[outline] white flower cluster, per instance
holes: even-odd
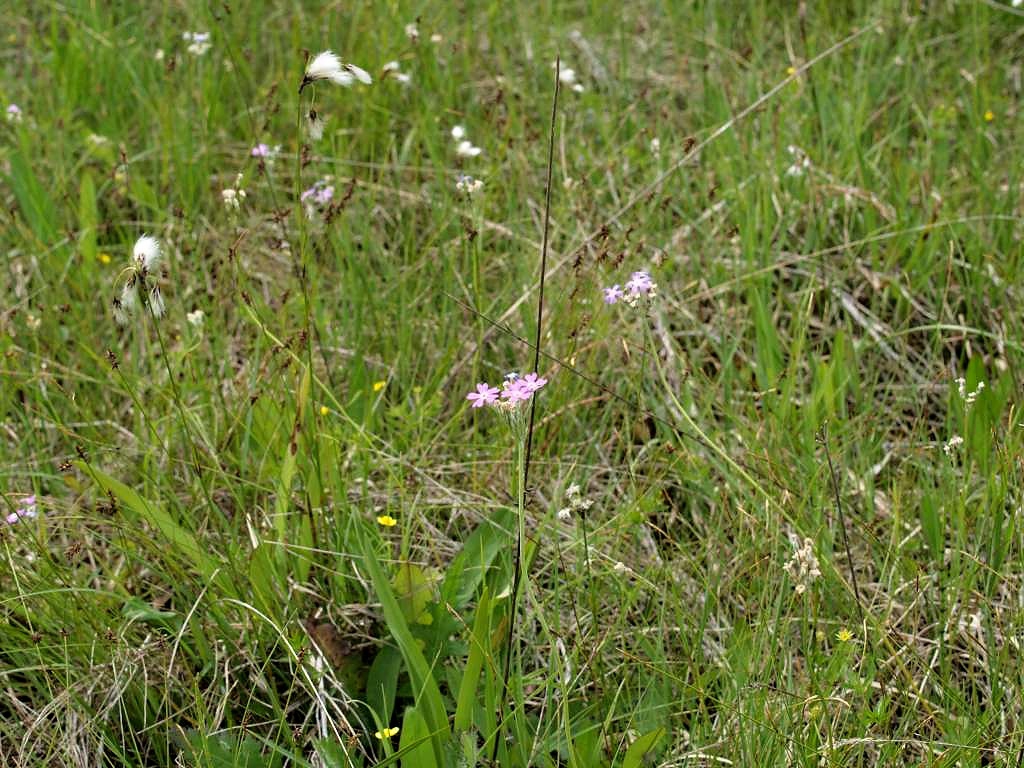
[[[964,439],[958,435],[953,435],[943,446],[943,450],[947,457],[952,457],[959,447],[963,445]]]
[[[584,91],[584,86],[578,82],[575,70],[571,68],[560,68],[559,70],[558,79],[562,85],[570,87],[575,92],[579,93]]]
[[[187,47],[187,52],[197,57],[205,55],[211,46],[209,33],[203,32],[186,32],[182,32],[182,39],[190,44]]]
[[[456,125],[451,130],[451,137],[456,143],[456,154],[460,157],[466,158],[477,157],[482,153],[482,149],[472,144],[466,137],[466,132],[464,127],[460,125]]]
[[[797,595],[802,595],[814,580],[821,576],[819,564],[813,550],[813,541],[809,538],[805,538],[802,543],[796,536],[791,534],[790,539],[795,551],[793,557],[782,566],[795,583],[795,591]]]
[[[222,192],[222,197],[225,207],[231,210],[239,210],[242,202],[246,197],[246,192],[242,187],[242,181],[243,175],[240,173],[236,176],[234,188],[225,188]]]
[[[456,181],[456,190],[469,196],[471,196],[480,191],[484,185],[483,181],[475,178],[469,175],[459,174]]]
[[[958,387],[958,393],[965,406],[965,410],[970,410],[986,386],[984,381],[979,381],[976,387],[973,391],[968,391],[966,381],[962,376],[955,380]]]
[[[581,512],[585,513],[593,504],[592,500],[582,496],[581,490],[578,484],[572,483],[566,491],[567,506],[558,511],[558,518],[563,521],[568,521],[572,519],[574,512]]]
[[[811,162],[808,156],[800,147],[793,145],[788,145],[787,150],[793,159],[791,164],[786,171],[786,175],[792,177],[799,177],[804,175],[811,167]]]

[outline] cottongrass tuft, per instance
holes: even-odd
[[[382,79],[390,79],[407,87],[411,82],[411,75],[401,72],[399,62],[396,60],[387,62],[382,68]]]
[[[348,87],[352,85],[357,81],[367,85],[372,84],[372,78],[365,70],[351,63],[344,63],[333,51],[327,50],[316,55],[307,66],[299,90],[300,94],[306,86],[319,80],[327,80],[341,86]]]
[[[165,305],[158,286],[154,283],[150,284],[150,277],[153,276],[162,258],[162,252],[159,240],[145,233],[136,242],[133,247],[131,262],[122,273],[125,278],[120,297],[113,300],[113,312],[115,321],[120,325],[126,325],[141,302],[141,292],[145,290],[147,304],[154,318],[161,318],[165,313]]]
[[[309,138],[314,141],[319,141],[323,136],[326,120],[326,118],[321,115],[314,109],[310,109],[306,117],[306,127]]]

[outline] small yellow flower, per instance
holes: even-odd
[[[385,388],[387,382],[384,380],[379,380],[381,381],[374,382],[372,386],[374,392],[379,392]]]
[[[995,113],[991,110],[986,110],[984,114],[984,120],[987,122],[992,122],[995,118]]]
[[[399,732],[399,727],[393,727],[391,728],[385,728],[381,731],[374,732],[375,737],[380,740],[389,739],[394,736]]]
[[[795,74],[796,73],[796,69],[794,66],[791,66],[787,67],[786,72],[787,76],[791,76]]]
[[[844,627],[839,630],[836,635],[836,638],[839,642],[844,643],[849,642],[854,636],[852,632],[847,628]]]
[[[329,409],[326,405],[322,405],[319,410],[320,414],[323,416],[327,415],[329,413]]]
[[[376,519],[379,524],[386,527],[392,527],[397,524],[397,520],[388,514],[380,515]]]
[[[101,252],[96,256],[100,262],[105,265],[110,264],[112,259],[110,254],[105,252]]]

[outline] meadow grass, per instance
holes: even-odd
[[[0,494],[7,523],[0,526],[0,764],[7,766],[685,766],[1017,766],[1024,749],[1022,681],[1021,300],[1020,101],[1024,12],[998,0],[745,2],[163,3],[15,1],[5,7],[2,106],[17,104],[0,123],[0,242],[5,254],[0,291]],[[527,459],[525,425],[465,401],[477,383],[535,369],[549,380],[535,396]],[[157,319],[145,299],[122,327],[111,307],[131,273],[133,243],[146,232],[161,240],[164,262],[143,280],[160,288],[167,312]],[[329,48],[370,72],[373,85],[300,84],[308,57]],[[649,270],[658,295],[607,306],[601,290]],[[542,325],[537,327],[542,241],[548,241]],[[557,56],[566,69],[550,133]],[[309,135],[309,110],[326,119],[322,139]],[[461,158],[453,127],[482,152]],[[462,173],[484,182],[475,194],[456,188]],[[318,181],[334,195],[300,197]]]

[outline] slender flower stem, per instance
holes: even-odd
[[[192,454],[193,466],[208,505],[211,511],[220,511],[213,501],[206,474],[202,470],[199,450],[187,418],[178,386],[171,368],[159,321],[151,306],[144,290],[140,290],[140,299],[144,301],[155,330],[165,368],[168,374],[173,399],[179,414]]]

